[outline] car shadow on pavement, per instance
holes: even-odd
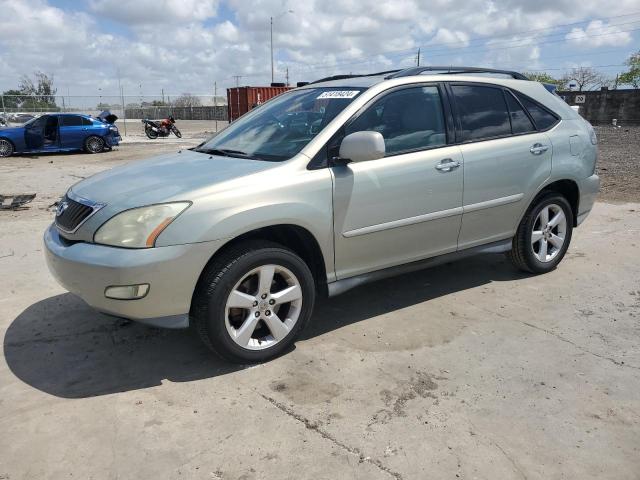
[[[74,295],[67,293],[45,299],[28,307],[11,323],[4,337],[4,355],[9,368],[21,380],[32,387],[61,398],[83,398],[159,386],[165,379],[172,382],[183,382],[225,375],[248,367],[229,364],[212,355],[200,342],[191,330],[163,330],[106,316],[96,312]],[[302,338],[307,339],[322,335],[348,325],[453,293],[480,286],[496,281],[513,281],[527,276],[518,272],[501,255],[485,255],[364,285],[335,298],[318,301],[313,317]]]

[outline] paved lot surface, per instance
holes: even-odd
[[[266,365],[245,368],[227,365],[213,358],[188,331],[164,331],[111,319],[95,312],[57,285],[45,269],[40,237],[52,215],[46,208],[72,183],[99,170],[152,153],[177,148],[167,144],[133,145],[102,155],[69,154],[0,162],[0,190],[38,191],[37,201],[27,210],[0,214],[0,269],[3,289],[0,295],[0,333],[3,339],[0,369],[0,479],[63,478],[326,479],[347,478],[378,479],[469,478],[504,479],[638,479],[640,469],[640,203],[598,204],[585,224],[576,231],[568,255],[556,271],[540,277],[516,273],[501,255],[485,256],[367,285],[321,304],[296,348]]]

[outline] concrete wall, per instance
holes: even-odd
[[[621,89],[617,90],[605,90],[578,92],[576,91],[559,91],[558,94],[570,105],[576,105],[580,107],[580,114],[594,125],[604,125],[611,124],[613,119],[617,119],[617,124],[622,126],[627,125],[640,125],[640,89]],[[584,96],[584,103],[577,103],[575,98],[579,96]]]

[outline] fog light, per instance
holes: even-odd
[[[130,300],[143,298],[148,293],[149,289],[149,284],[140,284],[138,285],[110,286],[105,289],[105,297],[113,299],[126,300]]]

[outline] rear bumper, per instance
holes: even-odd
[[[201,272],[214,252],[220,247],[221,241],[143,249],[127,249],[82,242],[70,244],[60,237],[54,224],[45,231],[44,238],[46,262],[53,276],[63,287],[80,297],[92,307],[104,313],[139,321],[161,327],[174,328],[187,327],[192,295]],[[105,288],[113,286],[146,284],[150,286],[147,295],[137,300],[118,300],[105,297]]]
[[[595,174],[583,180],[579,186],[580,194],[579,205],[579,209],[576,221],[577,225],[580,225],[586,218],[592,209],[599,191],[600,185],[600,181],[599,176]]]

